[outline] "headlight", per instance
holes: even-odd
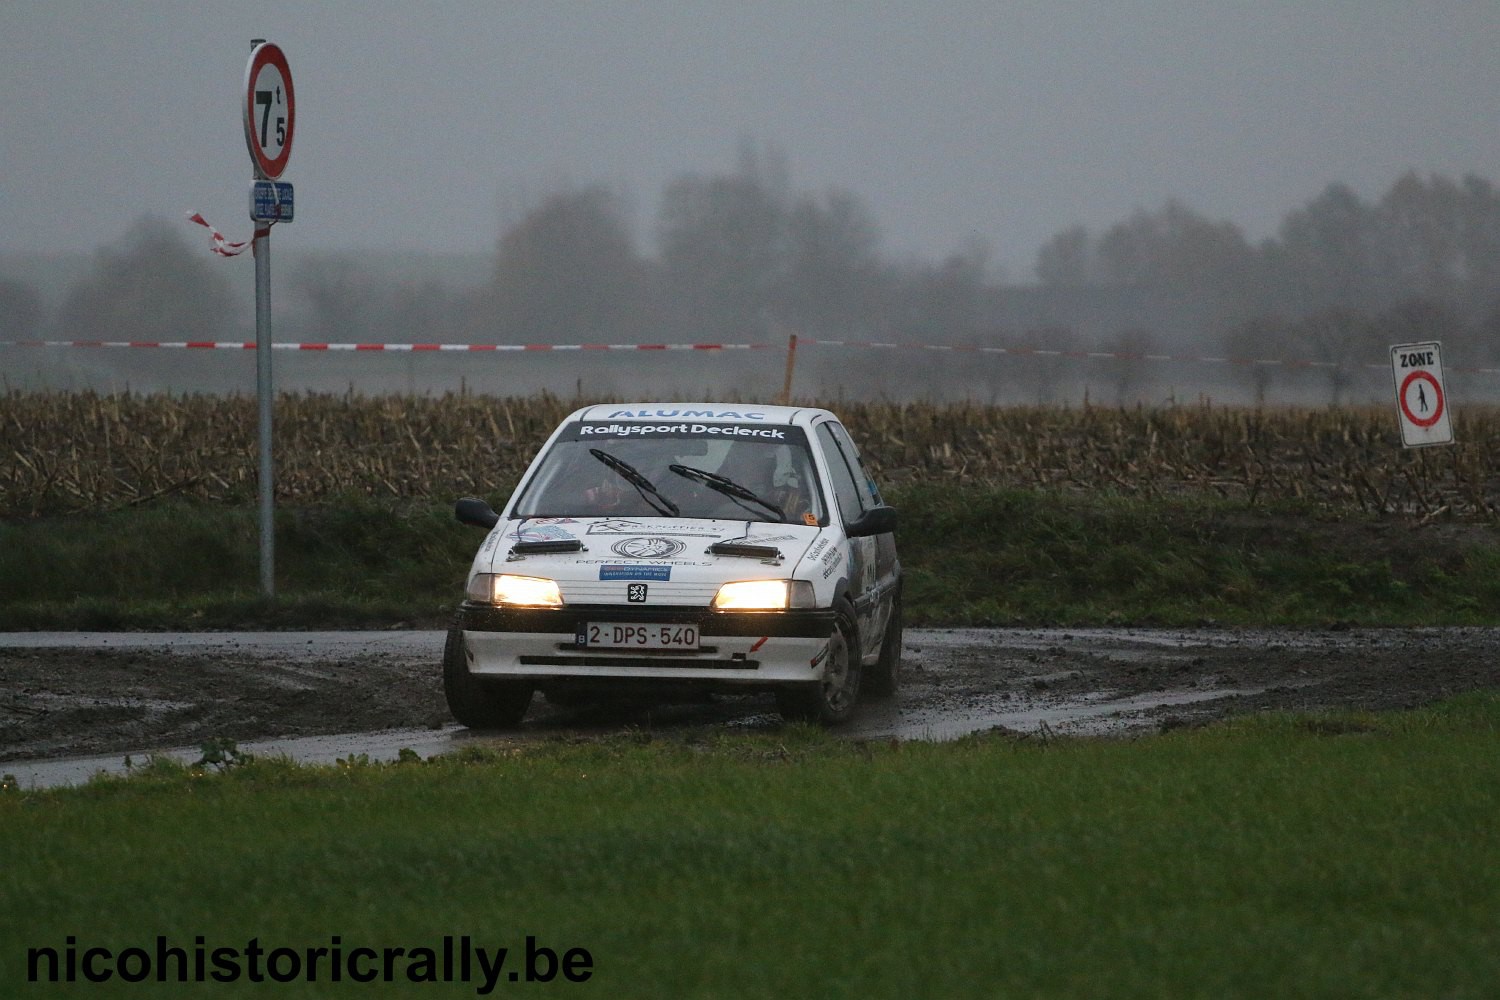
[[[477,574],[470,583],[467,594],[470,599],[477,602],[503,605],[537,607],[559,607],[563,604],[557,583],[550,579],[504,574]]]
[[[717,610],[783,610],[789,608],[810,608],[814,606],[812,585],[805,581],[765,580],[752,580],[727,583],[721,586],[713,601],[713,607]]]

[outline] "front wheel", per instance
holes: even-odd
[[[852,615],[840,608],[822,665],[822,674],[817,683],[787,688],[777,693],[778,708],[783,716],[789,720],[813,722],[829,726],[844,724],[852,717],[858,699],[861,672]]]
[[[448,632],[443,658],[444,691],[451,713],[460,724],[472,728],[512,728],[519,724],[529,708],[533,693],[532,687],[513,681],[487,681],[476,679],[469,669],[464,647],[463,631],[454,626]]]

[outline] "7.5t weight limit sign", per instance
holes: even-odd
[[[245,91],[245,123],[247,144],[258,177],[273,180],[281,176],[289,158],[293,139],[295,119],[295,95],[291,76],[285,54],[273,43],[261,43],[254,48],[247,69]]]
[[[1443,382],[1439,342],[1394,345],[1390,350],[1397,400],[1398,419],[1405,448],[1453,443],[1453,438],[1448,401]]]

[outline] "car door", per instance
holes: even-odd
[[[861,646],[861,658],[867,660],[877,655],[888,623],[899,572],[893,533],[848,540],[851,556],[849,579],[850,596],[855,608]],[[818,424],[816,432],[827,463],[840,516],[845,526],[866,512],[883,503],[877,487],[860,462],[857,450],[844,428],[834,419]]]

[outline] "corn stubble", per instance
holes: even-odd
[[[968,484],[1104,492],[1149,498],[1202,495],[1266,504],[1295,501],[1329,511],[1421,519],[1495,520],[1500,509],[1500,407],[1467,407],[1455,417],[1456,445],[1422,450],[1402,449],[1393,412],[1386,408],[1260,409],[1190,406],[1152,409],[1013,407],[961,404],[842,403],[836,405],[882,484]],[[11,392],[0,397],[0,516],[23,519],[57,513],[109,510],[176,494],[226,504],[250,502],[256,494],[256,402],[248,397]],[[545,437],[578,402],[554,397],[283,395],[274,409],[277,501],[313,505],[341,495],[448,500],[467,493],[503,500]]]

